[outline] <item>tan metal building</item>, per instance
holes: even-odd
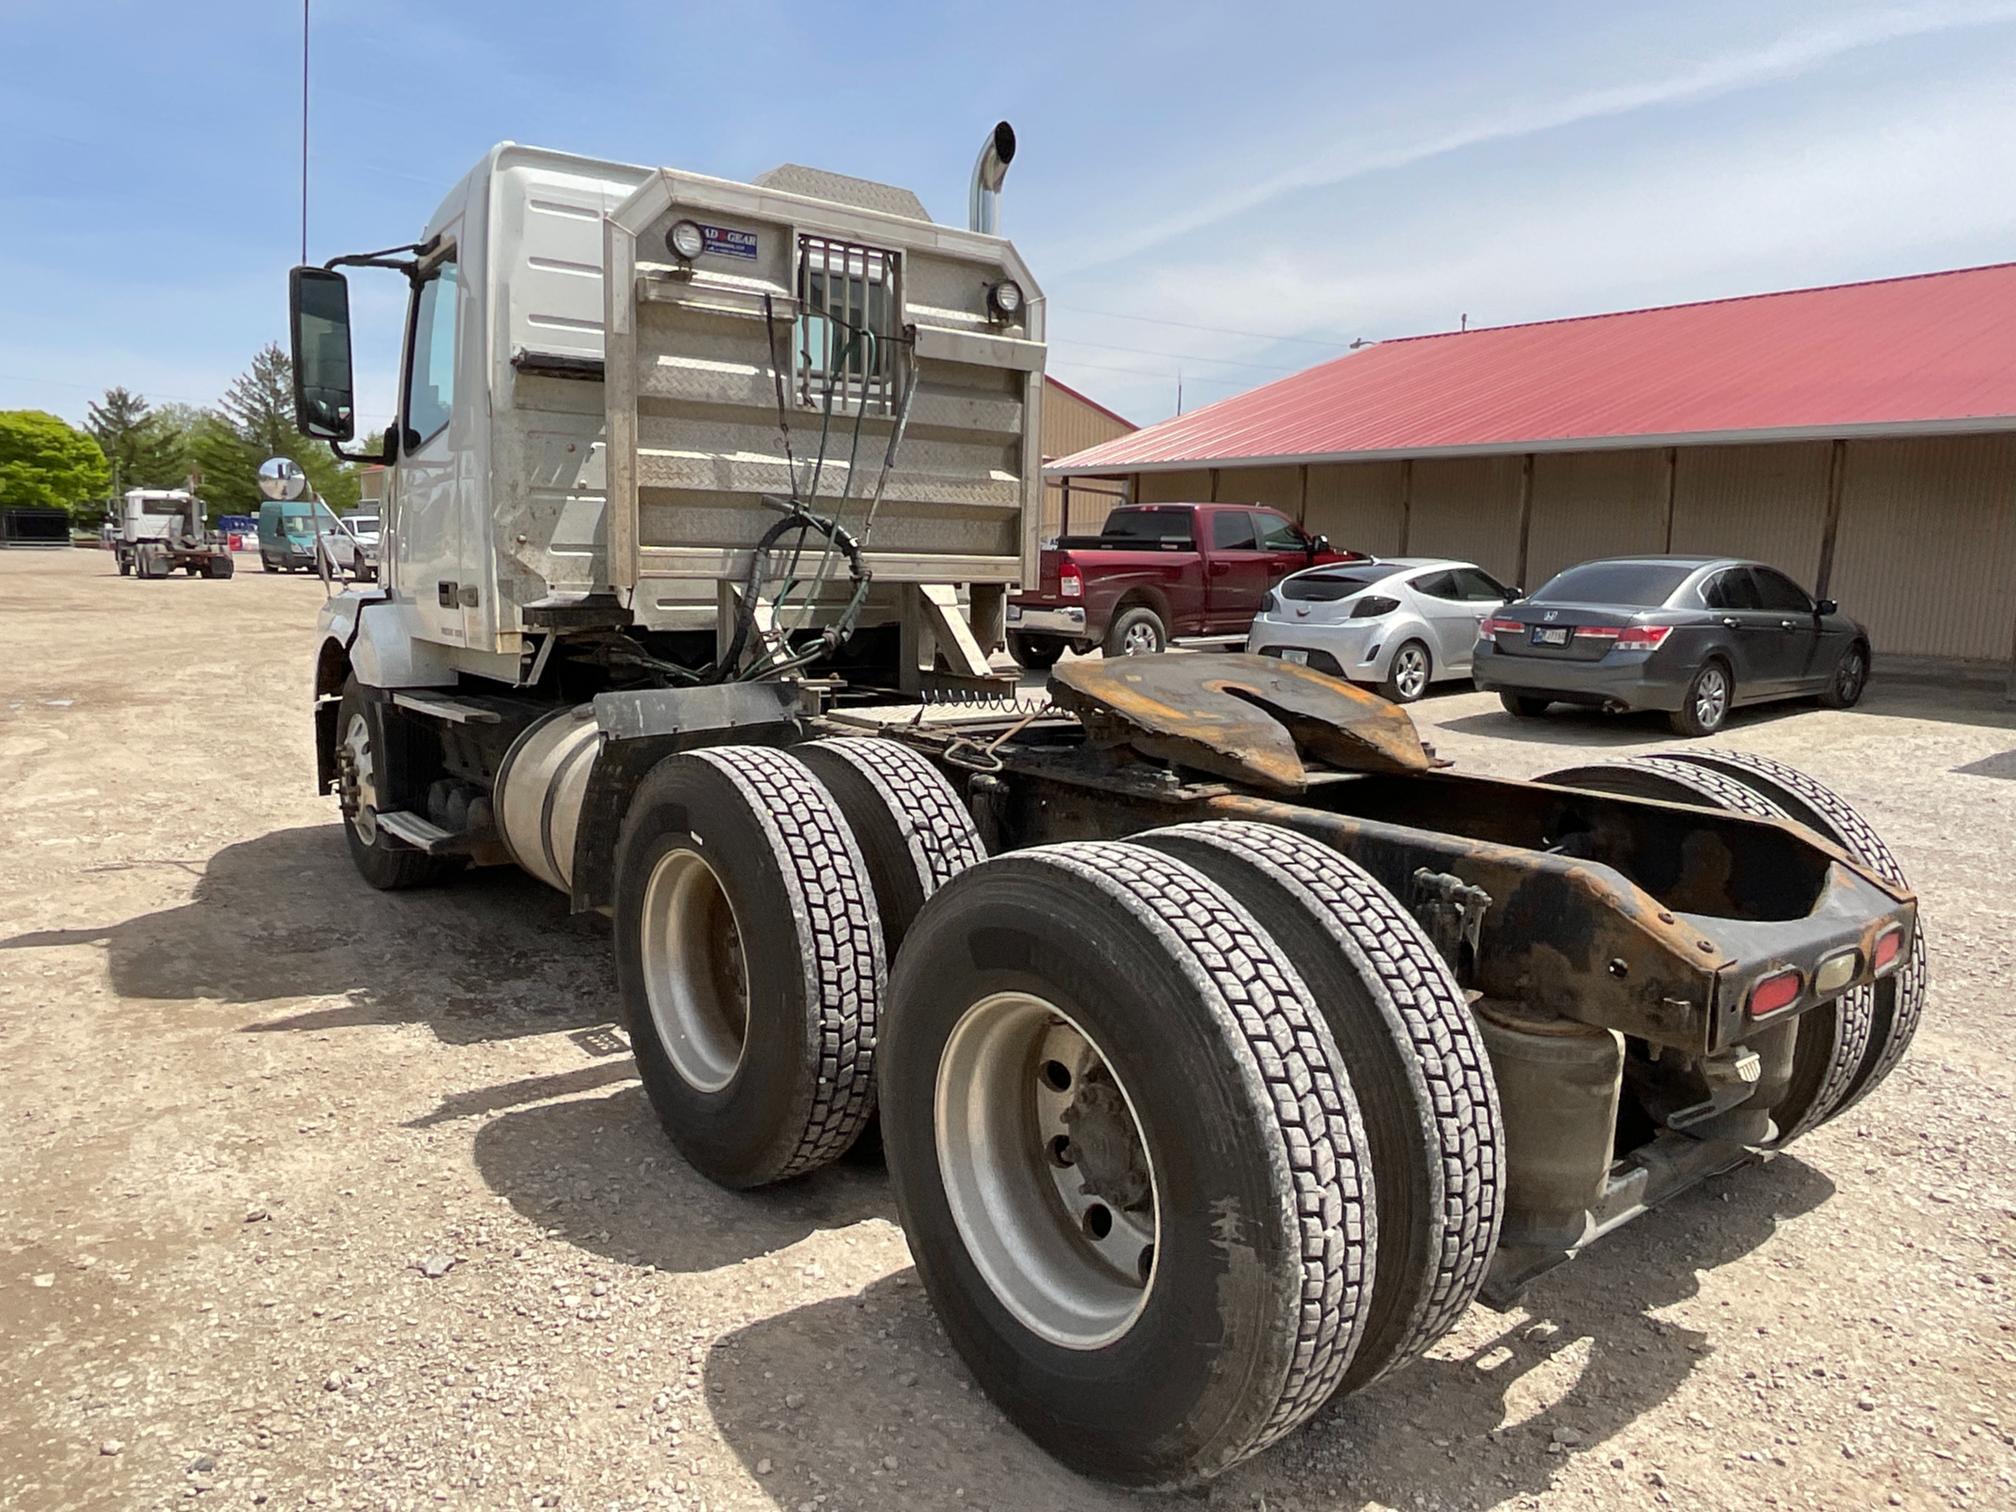
[[[1102,480],[1143,502],[1209,500],[1274,504],[1341,544],[1376,553],[1461,556],[1529,589],[1568,565],[1597,556],[1661,551],[1726,553],[1770,561],[1868,624],[1877,655],[2004,675],[2016,667],[2016,264],[1937,275],[1390,342],[1069,458],[1051,467],[1051,479]]]
[[[1134,432],[1139,427],[1059,380],[1046,375],[1040,430],[1040,442],[1044,463],[1085,450]],[[1043,537],[1047,539],[1066,532],[1067,516],[1070,530],[1095,530],[1105,511],[1120,499],[1116,485],[1094,481],[1073,484],[1069,479],[1046,485]]]

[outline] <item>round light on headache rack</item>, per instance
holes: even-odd
[[[695,260],[704,251],[704,237],[698,224],[689,220],[681,220],[674,223],[667,232],[666,240],[669,250],[676,256],[687,261]]]
[[[1023,295],[1019,285],[1011,280],[1003,280],[988,289],[988,301],[991,308],[996,314],[1004,318],[1011,318],[1021,310]]]

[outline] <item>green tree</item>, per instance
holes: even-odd
[[[359,495],[355,468],[337,459],[323,444],[301,436],[296,430],[291,359],[277,344],[270,343],[255,354],[251,367],[234,381],[219,404],[220,416],[251,455],[244,482],[254,500],[258,498],[255,474],[259,463],[272,456],[289,456],[299,464],[318,495],[338,512],[356,507]],[[210,498],[212,469],[223,457],[214,447],[205,462],[205,497]]]
[[[186,476],[178,437],[155,415],[142,397],[116,386],[107,390],[103,398],[89,405],[84,429],[96,440],[111,466],[111,491],[116,495],[130,488],[171,488],[180,486]]]
[[[0,505],[62,508],[79,518],[78,511],[95,522],[96,503],[106,497],[110,486],[110,467],[95,440],[58,418],[40,410],[0,411]]]

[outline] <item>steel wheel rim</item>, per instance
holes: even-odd
[[[1157,650],[1157,636],[1152,626],[1143,623],[1129,627],[1123,636],[1122,645],[1123,655],[1151,654]]]
[[[1398,654],[1394,674],[1396,688],[1409,699],[1419,696],[1426,686],[1428,670],[1425,651],[1411,645],[1403,648]]]
[[[644,888],[640,949],[646,996],[656,1034],[676,1073],[696,1090],[709,1093],[721,1091],[734,1078],[746,1047],[748,1007],[746,954],[730,903],[712,867],[696,851],[681,848],[659,857]]]
[[[1863,658],[1859,651],[1851,651],[1845,659],[1837,676],[1837,695],[1844,702],[1852,701],[1859,693],[1861,684],[1865,674]]]
[[[1159,1241],[1159,1190],[1131,1099],[1090,1035],[1052,1004],[1031,994],[1005,991],[973,1003],[955,1026],[940,1057],[934,1104],[936,1146],[944,1197],[968,1254],[996,1299],[1026,1327],[1052,1344],[1081,1351],[1108,1346],[1134,1326],[1153,1290]]]
[[[1715,666],[1703,670],[1695,692],[1695,714],[1697,721],[1705,725],[1713,725],[1718,723],[1726,707],[1727,697],[1727,685],[1725,676]]]
[[[341,744],[347,767],[344,794],[347,820],[358,837],[367,846],[375,844],[377,836],[376,817],[378,798],[375,776],[375,754],[371,743],[369,722],[362,710],[352,714],[345,728]]]

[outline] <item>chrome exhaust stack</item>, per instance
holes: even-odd
[[[1016,151],[1016,135],[1009,122],[1001,121],[996,124],[983,146],[974,166],[969,197],[969,230],[988,235],[998,235],[998,209],[1000,189]]]

